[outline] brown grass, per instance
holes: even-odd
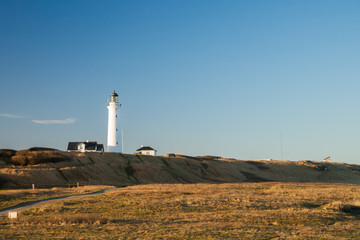
[[[36,238],[52,238],[121,239],[360,239],[359,223],[360,191],[360,186],[354,185],[335,184],[255,183],[242,183],[240,184],[168,184],[134,186],[121,189],[114,193],[98,196],[57,203],[27,211],[20,215],[18,221],[11,221],[3,218],[0,222],[0,235],[6,238],[25,238],[29,236]]]
[[[0,209],[8,208],[14,206],[24,203],[29,202],[57,197],[83,194],[95,192],[104,189],[110,188],[113,186],[105,186],[99,185],[97,186],[83,186],[72,188],[57,188],[59,187],[48,189],[37,189],[31,190],[33,189],[9,190],[0,190]]]
[[[40,217],[25,218],[21,218],[19,222],[24,225],[46,225],[53,224],[57,225],[72,224],[104,224],[108,223],[108,219],[92,214],[77,214],[73,215],[56,215],[49,219]]]
[[[16,152],[16,154],[11,157],[11,163],[13,164],[25,166],[30,165],[34,165],[42,163],[54,162],[67,161],[71,159],[69,156],[60,151],[54,150],[23,150]]]
[[[15,155],[16,153],[16,151],[15,150],[7,149],[0,149],[0,160],[1,160],[8,164],[11,162],[11,157]]]
[[[241,161],[228,159],[198,158],[184,156],[180,158],[174,157],[169,158],[165,157],[111,153],[92,153],[60,152],[70,160],[53,163],[22,166],[5,165],[1,160],[0,177],[0,187],[7,188],[31,186],[31,182],[39,187],[62,186],[79,182],[83,184],[92,185],[98,184],[107,185],[127,185],[157,183],[206,183],[253,182],[330,182],[356,184],[360,184],[360,166],[347,164],[303,161],[301,162],[256,160],[258,161]],[[36,162],[51,161],[51,158],[39,155],[45,151],[28,151],[28,155],[20,151],[13,158],[19,160],[19,164],[27,164]],[[58,154],[57,151],[51,151],[47,154]]]

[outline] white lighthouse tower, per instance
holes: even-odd
[[[118,94],[114,91],[110,96],[110,101],[109,101],[107,106],[108,110],[108,126],[107,145],[107,150],[108,152],[112,151],[116,151],[116,148],[118,144],[117,139],[117,114],[117,110],[121,105],[118,100]]]

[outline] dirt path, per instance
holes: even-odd
[[[9,211],[14,211],[18,212],[18,213],[33,207],[38,207],[52,202],[76,199],[84,197],[93,196],[110,192],[117,190],[119,188],[110,188],[112,189],[107,189],[91,193],[85,194],[68,196],[52,198],[50,199],[35,201],[22,204],[8,208],[0,210],[0,216],[7,216]]]

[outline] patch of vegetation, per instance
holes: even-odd
[[[0,160],[4,161],[5,163],[10,164],[11,162],[11,157],[15,155],[17,151],[16,150],[8,149],[0,149]]]
[[[205,169],[208,169],[209,168],[207,164],[203,162],[202,164],[201,162],[201,166]]]
[[[244,161],[247,163],[256,167],[260,170],[266,170],[270,168],[265,164],[265,163],[257,161]]]
[[[39,225],[46,224],[55,224],[59,225],[70,224],[106,224],[108,221],[108,219],[92,214],[77,214],[73,215],[56,215],[53,217],[49,219],[38,217],[33,218],[31,217],[25,217],[19,220],[23,224],[31,224],[31,225],[35,224]]]
[[[77,195],[82,194],[86,194],[94,192],[105,189],[110,188],[110,186],[104,186],[98,185],[100,186],[84,186],[73,188],[60,188],[42,189],[38,189],[32,190],[34,189],[10,190],[0,190],[0,209],[4,209],[25,203],[59,197]]]
[[[33,152],[31,151],[59,151],[59,150],[51,148],[41,147],[33,147],[26,150]]]
[[[130,160],[128,160],[127,165],[124,170],[125,170],[126,174],[127,174],[127,178],[132,182],[136,184],[139,184],[140,183],[138,179],[136,178],[134,174],[136,170],[134,168],[131,164]]]
[[[57,203],[29,210],[19,215],[18,220],[0,219],[0,235],[7,240],[16,234],[16,238],[23,238],[34,236],[44,239],[57,238],[92,239],[237,239],[360,239],[359,217],[351,213],[352,209],[357,209],[360,205],[360,186],[340,184],[250,183],[236,184],[173,184],[141,185],[124,188],[112,193]]]
[[[125,167],[125,171],[127,174],[129,178],[131,176],[132,177],[135,172],[135,170],[131,165],[127,165],[129,166]]]
[[[0,188],[7,184],[9,181],[9,180],[1,176],[0,177]]]
[[[252,173],[243,171],[239,171],[246,177],[246,182],[267,182],[271,181],[271,180],[263,178]]]
[[[196,156],[196,158],[204,159],[211,160],[217,160],[221,158],[220,156],[216,156],[206,155],[204,156]]]
[[[13,164],[25,166],[30,165],[34,165],[44,163],[53,162],[68,161],[72,158],[62,152],[57,150],[48,150],[44,151],[44,150],[37,149],[35,150],[23,150],[16,152],[16,154],[11,157],[11,163]]]
[[[315,162],[313,162],[309,160],[301,160],[303,161],[299,161],[299,164],[306,166],[310,168],[312,168],[319,171],[327,171],[328,169],[323,164]]]

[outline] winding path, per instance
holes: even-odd
[[[37,207],[53,202],[58,201],[62,201],[76,199],[84,197],[99,195],[99,194],[103,194],[117,190],[119,188],[110,188],[112,189],[107,189],[98,191],[96,192],[85,194],[68,196],[51,198],[49,199],[41,200],[30,202],[24,203],[19,205],[4,209],[0,210],[0,216],[7,216],[9,211],[14,211],[18,212],[18,213],[33,207]]]

